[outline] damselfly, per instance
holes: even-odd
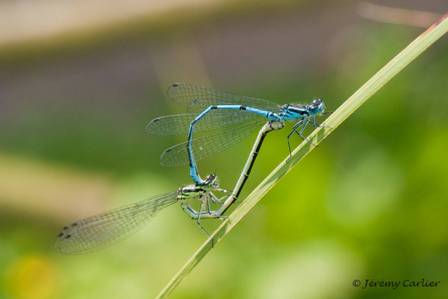
[[[168,95],[179,103],[185,104],[190,113],[164,116],[152,120],[147,126],[147,130],[153,134],[188,134],[188,141],[173,146],[165,150],[161,157],[161,164],[168,166],[173,166],[189,164],[191,178],[198,184],[205,182],[199,175],[196,161],[226,149],[231,145],[241,140],[267,121],[283,123],[287,121],[295,122],[288,136],[288,147],[291,153],[290,139],[295,133],[305,140],[304,131],[310,123],[316,128],[318,125],[316,118],[325,113],[325,102],[320,99],[315,99],[309,104],[291,104],[279,105],[263,99],[235,95],[230,93],[220,92],[213,89],[182,83],[175,83],[168,89]],[[193,134],[198,133],[203,135],[196,135],[193,139]],[[197,111],[201,111],[198,115]]]
[[[205,179],[205,183],[200,185],[194,184],[188,185],[180,188],[174,192],[154,197],[126,206],[111,210],[107,212],[80,220],[64,227],[58,235],[55,247],[60,253],[73,254],[85,253],[111,244],[129,235],[151,219],[162,209],[175,203],[180,201],[182,207],[188,215],[195,219],[202,229],[203,229],[199,222],[201,218],[217,218],[210,207],[210,203],[218,203],[222,201],[224,197],[219,198],[212,192],[227,192],[219,187],[216,176],[212,174]],[[190,203],[191,200],[199,200],[201,207],[199,211],[195,210]]]

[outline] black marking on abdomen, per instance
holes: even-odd
[[[245,184],[248,177],[246,174],[245,177],[243,181],[239,190],[235,196],[235,198],[238,198]]]
[[[239,190],[235,196],[235,198],[238,198],[250,174],[256,159],[256,157],[257,157],[262,144],[266,136],[266,133],[263,133],[263,134],[261,137],[256,149],[255,150],[252,154],[252,160],[248,168],[248,169],[244,175],[244,179]]]

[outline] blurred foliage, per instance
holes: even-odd
[[[448,109],[446,79],[448,75],[448,44],[444,38],[375,96],[279,184],[254,211],[195,271],[172,295],[176,298],[443,298],[448,292],[448,224],[446,218],[448,211],[448,163],[446,152],[448,145]],[[143,35],[142,40],[131,44],[113,43],[107,48],[85,50],[77,56],[63,56],[15,69],[9,65],[6,71],[0,72],[0,84],[9,88],[0,92],[0,150],[10,155],[43,161],[49,165],[105,175],[116,187],[109,206],[115,206],[172,190],[189,182],[187,168],[165,169],[158,165],[158,158],[163,149],[182,138],[155,138],[145,135],[144,126],[152,117],[177,112],[164,96],[164,86],[155,75],[148,76],[128,56],[142,55],[150,48],[167,47],[166,40],[145,40]],[[152,298],[205,236],[180,209],[172,208],[162,213],[146,228],[129,239],[103,251],[81,256],[59,256],[52,249],[53,237],[69,216],[44,217],[30,209],[24,214],[0,194],[0,299],[81,298]],[[276,43],[272,48],[274,60],[266,62],[263,72],[247,70],[248,80],[207,63],[209,78],[219,89],[286,102],[306,101],[316,96],[322,96],[332,110],[418,33],[415,29],[359,21],[342,35],[345,50],[325,63],[315,62],[303,69],[269,72],[271,64],[275,70]],[[240,171],[250,147],[251,139],[235,148],[201,164],[201,171],[217,170],[223,186],[229,188]],[[286,130],[269,135],[254,168],[246,190],[255,185],[287,153]],[[438,288],[356,289],[350,285],[356,279],[428,279],[443,281]],[[211,40],[241,34],[236,26],[209,20]],[[115,56],[123,60],[119,70],[107,67]],[[97,73],[98,81],[82,80],[87,73]],[[196,40],[194,30],[177,39]],[[278,12],[266,25],[266,29],[283,15]],[[321,26],[337,26],[338,21],[330,20]],[[216,51],[217,59],[232,59]],[[323,39],[318,45],[331,48]],[[55,203],[66,199],[54,198]],[[298,5],[297,10],[308,10]]]

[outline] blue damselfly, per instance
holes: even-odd
[[[305,140],[303,133],[310,122],[314,127],[318,126],[316,118],[325,113],[325,102],[320,99],[315,99],[309,104],[289,104],[281,105],[262,99],[244,96],[240,96],[207,88],[184,83],[175,83],[168,89],[168,95],[179,103],[185,104],[190,113],[163,116],[152,120],[147,126],[148,132],[152,134],[186,134],[189,138],[185,142],[175,145],[165,150],[161,157],[161,164],[168,166],[173,166],[189,164],[191,176],[194,182],[199,184],[204,181],[199,175],[196,161],[226,149],[249,135],[267,121],[283,123],[287,121],[295,122],[287,138],[289,151],[291,152],[290,139],[295,133]]]

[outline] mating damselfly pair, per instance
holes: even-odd
[[[284,127],[285,122],[295,122],[288,136],[288,147],[291,154],[290,139],[295,133],[305,140],[304,131],[308,125],[318,126],[316,118],[325,113],[325,105],[322,99],[316,99],[308,104],[289,104],[279,105],[263,99],[236,95],[229,93],[219,92],[212,89],[183,83],[175,83],[168,89],[168,96],[187,109],[187,113],[164,116],[153,119],[147,126],[147,131],[154,135],[186,135],[186,141],[166,149],[161,156],[161,164],[167,166],[189,165],[189,170],[193,183],[182,187],[174,192],[154,197],[98,215],[79,220],[63,228],[56,242],[56,248],[63,253],[82,253],[106,246],[130,234],[143,224],[153,218],[161,209],[178,202],[186,213],[201,226],[200,220],[204,218],[222,218],[230,206],[236,201],[248,178],[265,137],[267,133]],[[217,176],[211,173],[204,180],[199,174],[196,161],[213,155],[224,150],[248,136],[257,129],[260,130],[240,176],[231,193],[227,195],[227,190],[220,188]],[[197,210],[190,205],[191,200],[199,200],[201,209]],[[212,204],[218,205],[218,209],[211,209]]]

